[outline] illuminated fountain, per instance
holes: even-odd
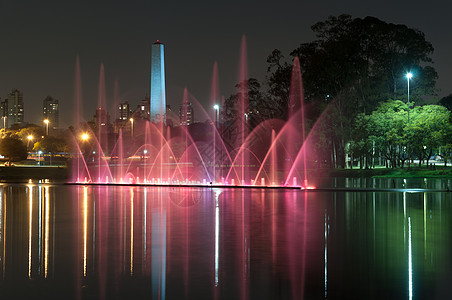
[[[172,186],[225,186],[283,188],[309,188],[306,172],[307,152],[304,119],[304,104],[300,65],[296,57],[293,66],[292,79],[287,121],[277,119],[267,120],[251,127],[248,106],[247,92],[239,92],[236,119],[221,122],[220,111],[222,105],[218,102],[217,65],[214,66],[212,85],[211,108],[207,111],[199,105],[199,109],[209,121],[188,126],[168,126],[163,122],[155,123],[144,120],[130,119],[130,131],[120,131],[115,135],[107,134],[106,126],[99,126],[94,130],[87,126],[74,132],[75,152],[72,167],[72,176],[71,183],[82,184],[126,184]],[[103,65],[101,66],[99,84],[98,107],[106,107]],[[80,66],[77,58],[76,69],[76,111],[81,112]],[[247,80],[245,43],[243,39],[241,55],[240,82]],[[199,104],[185,89],[183,100]],[[166,116],[166,124],[172,117]]]

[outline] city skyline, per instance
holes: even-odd
[[[315,39],[310,26],[331,16],[346,13],[356,17],[374,16],[388,22],[402,24],[421,30],[436,49],[432,56],[439,76],[437,83],[439,99],[452,93],[449,83],[452,79],[452,62],[447,58],[452,49],[447,30],[440,30],[448,27],[446,13],[449,4],[437,2],[428,7],[417,1],[394,3],[385,1],[364,6],[354,1],[338,4],[333,1],[322,1],[315,4],[290,2],[277,7],[267,3],[257,6],[256,2],[246,2],[234,7],[233,3],[208,5],[180,3],[177,10],[165,4],[152,4],[142,1],[132,1],[126,5],[115,0],[109,5],[60,4],[55,1],[45,1],[39,4],[22,4],[11,1],[2,4],[0,12],[1,34],[9,42],[7,47],[0,48],[0,96],[3,100],[14,87],[24,92],[25,122],[41,124],[41,101],[49,94],[60,100],[61,127],[73,126],[75,65],[76,57],[80,58],[84,110],[83,117],[88,120],[96,110],[100,68],[102,63],[105,68],[105,78],[107,98],[107,110],[111,112],[117,103],[128,101],[133,107],[149,94],[151,46],[158,38],[165,44],[166,64],[167,103],[177,109],[182,102],[184,88],[208,110],[213,66],[218,61],[219,77],[219,95],[227,97],[232,93],[238,80],[241,41],[242,35],[246,36],[248,76],[263,80],[266,73],[266,59],[273,49],[278,48],[286,55],[300,44]],[[20,20],[14,17],[16,11],[22,12]],[[156,11],[162,12],[158,14],[151,14]],[[171,18],[166,17],[170,11]]]

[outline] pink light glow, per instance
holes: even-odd
[[[74,156],[73,183],[147,185],[167,186],[178,185],[215,187],[222,186],[271,188],[284,187],[308,190],[316,188],[308,184],[307,173],[307,152],[304,119],[304,100],[299,59],[294,60],[290,93],[290,104],[287,122],[277,119],[267,120],[257,125],[250,126],[254,112],[248,107],[247,82],[248,77],[246,40],[243,35],[240,50],[240,59],[238,77],[242,85],[239,92],[237,119],[238,132],[235,140],[231,140],[220,116],[223,104],[213,111],[212,106],[206,111],[185,88],[182,102],[192,102],[210,122],[206,122],[201,132],[207,139],[202,141],[188,126],[170,127],[163,123],[157,124],[134,117],[133,125],[127,122],[127,126],[133,126],[133,133],[123,133],[128,127],[120,128],[115,141],[107,140],[112,137],[106,131],[106,126],[99,126],[94,130],[88,130],[89,139],[81,140],[74,134],[73,140],[77,146],[77,152]],[[213,69],[210,104],[220,103],[218,66],[215,62]],[[98,107],[109,107],[106,96],[104,68],[101,64],[99,74]],[[76,64],[76,112],[78,120],[81,107],[81,79],[79,61],[77,57]]]

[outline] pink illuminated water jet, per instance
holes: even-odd
[[[195,98],[185,89],[182,98],[183,103],[191,102],[208,122],[187,125],[171,126],[165,122],[153,123],[145,119],[138,119],[131,121],[132,130],[121,129],[113,136],[107,133],[107,126],[102,126],[103,113],[107,107],[104,67],[100,66],[98,98],[98,127],[94,129],[87,126],[74,131],[73,139],[77,153],[74,155],[72,183],[85,184],[122,184],[172,186],[200,186],[213,187],[217,186],[275,188],[300,188],[305,190],[315,188],[308,185],[306,135],[303,90],[299,58],[294,59],[288,108],[288,120],[273,119],[264,121],[252,128],[249,119],[247,75],[246,40],[243,36],[240,52],[239,83],[238,100],[236,104],[237,115],[233,124],[223,118],[224,98],[220,98],[218,79],[218,65],[215,61],[213,69],[210,105],[208,109],[203,108]],[[75,97],[77,122],[81,122],[79,115],[82,106],[80,65],[78,57],[76,63]],[[115,83],[115,104],[118,101],[117,81]],[[90,137],[85,139],[80,138],[82,133]],[[176,120],[169,116],[166,120]]]

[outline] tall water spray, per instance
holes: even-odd
[[[106,116],[107,100],[106,96],[104,67],[101,65],[99,77],[97,129],[93,130],[86,126],[89,139],[81,140],[78,136],[74,136],[77,152],[74,156],[77,168],[73,181],[83,183],[116,184],[193,185],[220,186],[224,185],[274,187],[282,186],[307,188],[306,161],[306,135],[303,90],[300,65],[298,58],[294,59],[290,92],[287,107],[288,113],[287,120],[277,119],[270,119],[251,126],[251,117],[256,118],[260,112],[250,108],[248,96],[248,81],[246,51],[246,40],[243,36],[240,51],[238,99],[235,108],[238,114],[231,119],[220,119],[220,108],[225,109],[224,98],[219,98],[218,65],[214,63],[209,107],[206,111],[185,88],[181,103],[193,103],[203,117],[207,118],[208,122],[187,125],[181,119],[182,126],[168,126],[164,121],[154,122],[143,119],[137,119],[118,130],[115,140],[109,145],[107,137],[107,127],[101,124]],[[77,113],[80,122],[81,92],[80,67],[78,57],[76,61],[75,100]],[[118,91],[116,83],[115,101],[118,101]],[[213,107],[220,103],[218,109]]]

